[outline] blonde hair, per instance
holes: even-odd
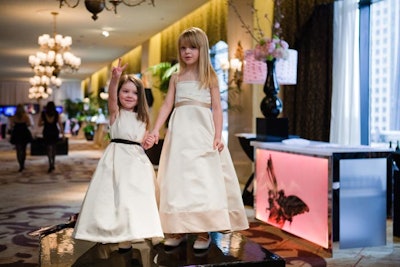
[[[137,104],[134,108],[134,110],[138,115],[138,119],[146,124],[146,129],[149,129],[150,119],[148,105],[145,95],[145,91],[143,82],[133,74],[126,74],[122,76],[121,75],[118,86],[117,94],[119,97],[119,93],[123,85],[128,82],[131,82],[136,86],[138,99]],[[118,96],[118,105],[121,109],[121,104]]]
[[[180,48],[183,43],[186,43],[194,47],[199,49],[198,72],[199,70],[199,81],[203,88],[209,88],[218,84],[217,76],[211,64],[209,50],[209,45],[208,38],[204,31],[196,27],[192,27],[187,29],[182,32],[178,39],[178,56],[180,68],[180,71],[185,71],[186,65],[181,57]]]

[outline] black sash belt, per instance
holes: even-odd
[[[116,138],[118,139],[111,139],[111,142],[126,144],[137,145],[141,146],[141,144],[137,142],[132,141],[124,139],[120,139]]]

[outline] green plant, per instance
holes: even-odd
[[[170,79],[173,73],[177,72],[179,69],[179,63],[173,64],[169,62],[162,62],[160,63],[155,65],[148,68],[148,70],[152,72],[151,73],[153,77],[157,78],[157,81],[152,85],[156,88],[159,89],[162,93],[166,94],[168,90],[169,84]]]
[[[94,139],[95,132],[95,128],[94,124],[90,123],[92,122],[87,122],[87,124],[83,129],[83,130],[86,140],[89,140],[90,141]]]
[[[94,116],[98,111],[98,107],[103,108],[102,104],[104,100],[98,100],[97,97],[92,94],[89,98],[88,96],[89,101],[87,102],[77,99],[74,101],[70,99],[68,99],[64,100],[64,106],[65,110],[69,117],[70,118],[77,118],[79,122],[80,121],[85,121],[87,116],[88,117]]]
[[[65,101],[64,99],[64,104],[65,112],[68,114],[69,118],[77,118],[82,110],[83,110],[83,103],[82,101],[78,99],[74,101],[70,99],[66,99]]]
[[[94,94],[96,93],[92,93],[91,95],[86,98],[85,98],[83,106],[82,115],[89,117],[91,117],[97,114],[100,106],[99,105],[99,97]]]
[[[95,130],[95,126],[91,123],[88,123],[83,129],[84,133],[87,134],[93,134]]]

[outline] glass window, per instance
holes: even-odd
[[[216,73],[218,77],[220,90],[221,100],[221,104],[223,111],[223,126],[222,135],[225,142],[227,145],[228,139],[228,81],[228,70],[222,65],[226,62],[228,62],[228,44],[222,41],[220,41],[210,48],[210,54],[211,62]]]
[[[396,143],[400,138],[400,113],[399,98],[400,94],[399,83],[399,59],[400,13],[400,1],[396,0],[383,0],[371,4],[370,9],[370,71],[370,144],[376,146],[388,146],[389,142]],[[373,108],[380,103],[381,108]]]

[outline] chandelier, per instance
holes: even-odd
[[[72,71],[77,71],[81,64],[81,59],[75,56],[69,51],[72,44],[72,39],[69,35],[64,37],[56,32],[56,20],[57,12],[51,12],[54,19],[54,34],[51,38],[49,34],[44,34],[38,37],[38,42],[41,50],[34,55],[30,55],[28,60],[36,76],[30,79],[31,88],[29,90],[29,98],[34,98],[38,99],[47,98],[52,92],[50,85],[55,85],[57,88],[61,86],[62,82],[59,76],[62,69],[66,68]]]
[[[98,17],[97,14],[103,11],[104,8],[109,11],[114,11],[115,14],[117,14],[117,6],[122,3],[127,6],[131,7],[140,5],[145,2],[147,2],[147,0],[111,0],[107,1],[111,4],[111,6],[107,6],[107,4],[105,0],[84,0],[85,5],[87,10],[92,13],[92,19],[96,21]],[[80,1],[81,0],[58,0],[60,4],[60,9],[65,3],[69,8],[74,8],[78,6]],[[155,6],[154,2],[156,1],[154,0],[149,0],[150,4],[153,6]]]
[[[40,76],[38,75],[33,76],[35,77],[30,78],[29,83],[30,81],[31,86],[29,89],[29,95],[28,95],[30,99],[46,99],[51,95],[53,90],[50,86],[50,83],[54,84],[58,88],[61,84],[61,80],[53,75],[50,79],[49,77],[45,75]]]

